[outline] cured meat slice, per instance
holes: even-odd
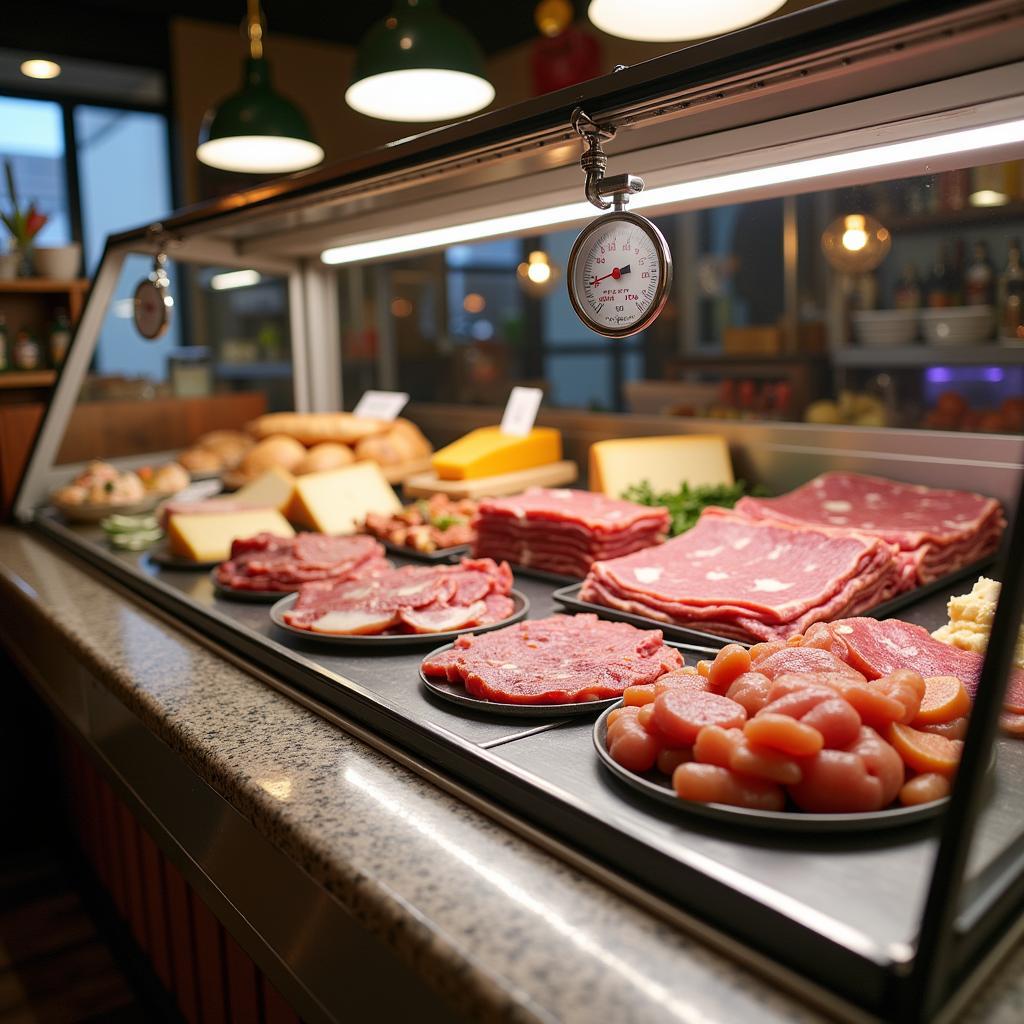
[[[363,575],[354,580],[313,582],[302,587],[293,607],[283,615],[285,622],[295,628],[338,635],[376,634],[386,631],[397,633],[435,633],[492,623],[510,615],[515,605],[508,595],[513,577],[507,565],[500,566],[489,560],[464,559],[459,566],[409,566],[398,569],[390,568]]]
[[[844,657],[847,662],[870,679],[879,678],[901,668],[911,668],[925,677],[954,676],[961,680],[973,698],[976,692],[984,656],[971,651],[963,651],[936,640],[922,627],[897,619],[878,620],[860,617],[843,619],[829,625],[830,630],[838,641],[842,641],[847,652]],[[1015,669],[1009,680],[1004,701],[1007,711],[1016,714],[1024,714],[1024,672]]]
[[[596,559],[619,557],[663,541],[668,529],[669,515],[665,508],[653,508],[607,497],[598,493],[565,489],[532,488],[514,497],[487,499],[480,503],[474,524],[477,534],[473,552],[550,572],[582,576]]]
[[[878,539],[856,535],[838,537],[819,531],[771,522],[749,521],[724,509],[707,509],[694,528],[665,544],[610,561],[596,561],[582,586],[581,598],[669,623],[745,640],[786,638],[818,621],[867,610],[891,594],[898,578],[890,544]]]
[[[736,512],[749,518],[809,526],[843,534],[854,531],[881,538],[895,546],[907,588],[931,581],[995,552],[1006,524],[1000,504],[994,499],[972,492],[929,488],[856,473],[828,472],[777,498],[743,497],[735,506]]]
[[[364,536],[334,537],[313,533],[305,533],[286,539],[266,532],[255,536],[233,541],[230,559],[218,566],[214,575],[219,585],[230,589],[275,592],[295,591],[302,584],[319,580],[343,581],[362,577],[390,568],[391,564],[383,556],[384,548],[371,538]]]
[[[519,623],[493,632],[458,637],[452,649],[426,658],[421,666],[425,675],[463,683],[469,693],[480,698],[507,703],[524,704],[572,703],[618,696],[629,686],[653,682],[668,671],[683,666],[679,651],[664,645],[661,630],[643,631],[627,624],[600,620],[593,614],[561,615]]]

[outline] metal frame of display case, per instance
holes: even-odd
[[[569,112],[582,102],[592,116],[623,127],[612,160],[624,155],[653,184],[727,173],[787,160],[1024,117],[1024,32],[1024,3],[1002,0],[974,4],[832,1],[528,103],[407,140],[335,167],[277,181],[171,216],[162,224],[111,237],[15,501],[18,519],[30,523],[55,479],[54,463],[127,252],[154,253],[155,237],[165,237],[172,260],[252,268],[288,278],[296,404],[299,409],[339,409],[341,376],[336,273],[316,258],[326,245],[377,237],[401,220],[403,231],[429,227],[477,210],[513,212],[537,203],[538,193],[553,204],[579,195],[578,149],[569,126]],[[1024,487],[1004,553],[1004,588],[958,777],[945,819],[916,951],[910,948],[885,988],[892,1005],[866,1007],[907,1021],[930,1019],[979,962],[989,959],[1020,927],[1024,894],[1024,835],[1003,852],[998,877],[965,893],[964,869],[981,797],[1024,596]],[[226,649],[245,650],[259,670],[301,672],[219,623],[204,609],[168,596],[163,588],[44,520],[46,531],[190,625],[213,634]],[[435,745],[419,748],[416,729],[400,728],[386,711],[377,720],[426,756],[444,758]],[[524,803],[504,779],[489,795]],[[866,180],[862,172],[829,177],[830,185]],[[785,185],[744,193],[746,198],[783,194]],[[734,893],[732,910],[742,909],[744,900]],[[688,208],[720,201],[705,197]],[[939,160],[929,169],[955,165]]]

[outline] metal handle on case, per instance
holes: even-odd
[[[603,148],[603,143],[615,137],[616,129],[614,125],[601,125],[588,116],[581,108],[576,107],[571,116],[572,127],[587,146],[580,159],[580,164],[585,176],[585,195],[589,202],[601,211],[613,208],[620,213],[627,205],[629,196],[642,191],[645,186],[642,178],[628,173],[605,178],[608,160]],[[605,196],[611,196],[612,202],[605,201]]]

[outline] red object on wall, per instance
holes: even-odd
[[[602,71],[602,57],[600,43],[596,38],[576,25],[571,25],[558,36],[538,38],[534,41],[530,58],[531,74],[534,95],[540,95],[580,83],[600,75]]]

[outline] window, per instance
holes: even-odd
[[[56,102],[0,96],[0,162],[10,160],[19,201],[22,205],[34,200],[39,211],[48,215],[48,221],[36,238],[36,245],[53,246],[67,244],[72,236],[68,204],[62,107]],[[6,175],[0,178],[0,191],[6,210],[12,200],[8,193]]]

